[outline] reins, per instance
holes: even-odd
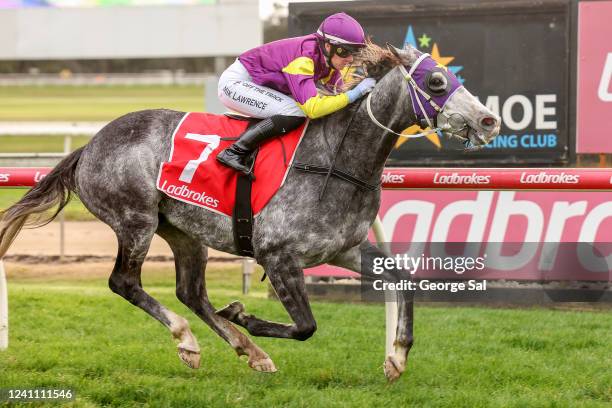
[[[341,148],[345,140],[354,117],[359,110],[359,106],[352,113],[350,119],[342,137],[333,154],[330,166],[325,166],[296,162],[292,163],[292,168],[303,172],[321,175],[325,175],[324,183],[321,189],[318,200],[321,201],[326,191],[329,180],[332,176],[354,185],[361,190],[368,191],[375,191],[380,189],[381,183],[380,181],[375,184],[367,182],[345,171],[339,169],[335,167],[335,164]]]
[[[339,143],[336,148],[332,158],[332,161],[326,175],[318,200],[321,201],[323,197],[327,187],[329,179],[333,172],[336,160],[347,134],[356,113],[359,109],[359,107],[356,108],[351,115],[350,119],[342,137]]]

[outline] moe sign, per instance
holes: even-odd
[[[315,3],[291,3],[289,7],[289,29],[292,36],[302,35],[313,32],[326,15],[343,10],[360,21],[375,43],[382,44],[388,42],[398,46],[409,44],[431,55],[438,63],[454,73],[488,107],[503,118],[501,133],[487,148],[477,152],[464,152],[459,142],[432,135],[426,138],[399,140],[387,163],[388,166],[443,165],[564,164],[569,161],[569,129],[568,125],[570,25],[571,4],[570,0],[518,1],[499,0],[495,2],[463,1],[386,1]],[[408,134],[425,130],[416,126],[403,131]]]

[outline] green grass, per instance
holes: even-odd
[[[147,85],[145,86],[40,86],[0,87],[0,121],[109,121],[126,113],[143,109],[166,108],[187,111],[203,111],[203,92],[202,86],[179,86]],[[0,135],[0,152],[11,153],[44,152],[63,152],[63,137],[51,136],[45,137],[11,136]],[[74,201],[66,208],[66,217],[70,220],[80,220],[93,218],[78,201]],[[25,188],[10,191],[0,190],[0,210],[6,208],[16,202],[26,192]],[[74,137],[72,141],[73,150],[89,142],[89,137]]]
[[[64,136],[10,136],[0,135],[0,152],[5,153],[28,153],[51,152],[64,152]],[[74,150],[88,143],[91,138],[86,136],[73,136],[71,144],[72,150]]]
[[[588,312],[541,310],[507,310],[476,308],[434,308],[417,306],[415,314],[415,343],[405,375],[395,384],[388,386],[381,371],[384,357],[384,308],[380,305],[313,303],[319,329],[313,338],[305,342],[259,338],[255,340],[273,359],[280,371],[271,376],[252,372],[219,337],[175,299],[173,271],[144,274],[145,287],[167,306],[188,318],[203,350],[201,370],[193,371],[181,365],[167,331],[157,322],[108,290],[105,279],[89,279],[85,273],[79,280],[10,278],[11,347],[0,355],[0,387],[74,387],[78,396],[75,406],[158,406],[180,407],[227,406],[365,407],[428,406],[470,407],[479,406],[527,407],[536,406],[608,406],[612,403],[611,346],[612,320],[609,312]],[[202,111],[203,93],[201,87],[120,86],[116,87],[30,87],[0,88],[0,120],[32,120],[107,121],[130,111],[157,107]],[[265,286],[254,279],[255,291],[249,296],[239,295],[240,275],[237,269],[208,271],[209,293],[217,307],[237,298],[243,300],[250,312],[272,320],[289,321],[280,303],[265,299]],[[1,152],[62,151],[62,138],[0,137]],[[0,210],[16,202],[26,189],[0,190]],[[87,219],[91,217],[77,200],[67,207],[67,219]],[[82,137],[73,142],[75,147],[85,142]]]
[[[313,308],[319,328],[314,337],[305,342],[260,338],[254,339],[274,360],[280,371],[274,375],[252,372],[222,340],[175,299],[172,271],[144,274],[144,285],[150,293],[176,312],[188,318],[202,348],[202,367],[195,371],[186,368],[178,359],[169,334],[160,324],[107,289],[105,280],[81,279],[69,281],[10,280],[11,342],[10,349],[0,354],[0,387],[73,387],[78,396],[74,406],[157,406],[180,407],[238,406],[259,407],[379,407],[424,406],[473,407],[481,406],[528,407],[610,406],[612,400],[611,345],[612,321],[608,312],[417,307],[415,314],[415,342],[406,373],[396,384],[387,385],[381,369],[384,353],[384,309],[382,305],[314,303]],[[288,321],[280,303],[264,298],[265,286],[255,281],[255,291],[246,297],[239,294],[239,270],[208,271],[209,293],[217,307],[237,298],[245,303],[250,312],[273,320]]]
[[[73,195],[73,198],[69,204],[64,208],[65,219],[71,221],[82,221],[95,219],[95,217],[85,208],[76,195]],[[0,211],[6,209],[17,202],[28,190],[27,188],[2,188],[0,191]]]
[[[183,86],[145,85],[139,86],[42,86],[0,87],[0,121],[109,121],[126,113],[144,109],[165,108],[186,111],[203,111],[204,92],[202,86]]]

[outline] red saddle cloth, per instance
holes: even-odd
[[[167,162],[162,163],[157,180],[157,188],[172,198],[202,207],[215,212],[231,216],[234,207],[237,172],[220,164],[216,159],[218,153],[233,143],[234,140],[220,140],[224,138],[234,138],[241,134],[247,126],[249,122],[232,119],[225,116],[204,113],[190,112],[185,115],[175,130],[172,137],[172,148]],[[306,123],[297,129],[280,137],[272,138],[261,145],[255,163],[254,170],[255,180],[252,186],[251,202],[254,216],[259,213],[282,185],[293,160],[294,154],[305,132]]]

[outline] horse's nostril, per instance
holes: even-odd
[[[490,127],[494,125],[495,125],[496,121],[495,118],[491,117],[486,117],[481,120],[481,122],[482,126],[486,127]]]

